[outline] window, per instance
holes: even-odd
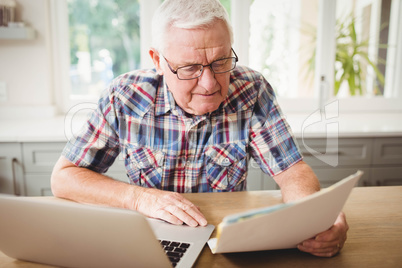
[[[79,99],[85,96],[99,96],[100,92],[107,86],[116,75],[124,73],[131,70],[140,68],[140,13],[139,2],[131,0],[68,0],[70,55],[70,67],[71,97]]]
[[[56,103],[64,113],[76,105],[85,102],[96,103],[100,93],[109,83],[113,77],[134,69],[143,68],[149,68],[153,66],[152,62],[148,55],[148,51],[151,41],[151,21],[153,13],[162,0],[149,0],[145,1],[133,0],[55,0],[49,2],[50,6],[53,59],[53,64],[56,68],[54,76],[56,95]]]
[[[335,75],[336,85],[333,93],[340,97],[363,96],[371,97],[376,96],[392,96],[392,87],[388,86],[392,77],[386,80],[386,72],[388,68],[391,69],[391,65],[387,67],[386,62],[392,60],[387,58],[388,50],[392,54],[392,50],[396,45],[395,40],[389,40],[390,32],[390,23],[395,24],[391,19],[391,0],[384,0],[380,1],[366,0],[354,1],[338,0],[336,31],[336,42],[337,46],[336,55]],[[349,63],[353,63],[353,68],[349,68]]]
[[[343,111],[401,110],[400,102],[402,95],[400,78],[396,74],[401,71],[402,46],[398,42],[402,37],[397,35],[402,27],[401,22],[402,8],[399,0],[343,0],[331,1],[309,0],[285,0],[281,1],[269,0],[250,0],[244,1],[232,0],[232,9],[237,12],[232,18],[236,36],[240,34],[235,43],[241,62],[261,72],[272,85],[282,106],[288,111],[305,111],[310,112],[331,101],[338,99]],[[249,18],[249,32],[242,29],[247,18]],[[243,25],[235,21],[239,17],[243,18]],[[243,42],[247,35],[248,43]],[[233,5],[242,6],[242,8],[237,8]]]
[[[401,111],[402,89],[402,78],[397,74],[402,73],[402,3],[397,0],[339,0],[335,1],[315,0],[221,0],[231,17],[235,39],[234,48],[239,57],[239,63],[249,66],[261,72],[272,85],[285,112],[313,112],[322,105],[335,99],[339,101],[341,111],[349,112],[386,111]],[[60,66],[54,80],[61,81],[59,86],[63,92],[57,99],[65,112],[73,105],[87,100],[94,102],[111,77],[136,68],[149,68],[153,66],[148,54],[151,38],[150,33],[152,14],[162,0],[133,1],[127,0],[62,0],[50,2],[54,11],[52,27],[55,66]],[[360,53],[348,54],[353,46],[359,46]]]
[[[313,83],[314,73],[311,71],[314,63],[314,49],[316,46],[315,40],[318,14],[318,1],[300,1],[286,0],[278,1],[254,0],[250,8],[250,33],[249,62],[250,67],[260,71],[268,80],[276,91],[278,96],[291,98],[302,97],[314,97]]]

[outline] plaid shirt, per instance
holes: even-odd
[[[231,72],[228,95],[216,111],[200,116],[189,115],[176,105],[171,93],[167,89],[164,79],[153,70],[143,70],[131,72],[116,78],[100,99],[97,109],[93,113],[80,134],[68,142],[63,152],[64,156],[76,165],[102,173],[106,172],[116,159],[124,159],[128,177],[131,184],[179,192],[206,192],[246,190],[246,180],[248,164],[251,156],[265,173],[275,175],[288,168],[302,159],[295,140],[287,123],[279,108],[272,89],[268,82],[258,73],[248,68],[239,66]]]

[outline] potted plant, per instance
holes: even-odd
[[[384,86],[384,76],[379,69],[377,64],[384,64],[385,60],[379,58],[377,63],[370,59],[368,51],[369,47],[369,38],[363,39],[359,39],[356,30],[356,18],[351,14],[342,20],[337,20],[335,32],[336,46],[334,84],[334,97],[338,94],[342,85],[347,84],[349,89],[350,96],[365,95],[365,84],[367,72],[364,67],[370,67],[374,72],[376,80],[380,86]],[[314,71],[315,55],[315,48],[313,54],[308,61],[308,71]],[[374,95],[381,94],[377,85],[374,90]],[[386,45],[379,45],[380,48],[386,48]],[[315,31],[309,31],[314,33],[313,39],[315,39]]]

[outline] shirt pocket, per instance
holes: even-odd
[[[247,173],[247,161],[246,144],[241,142],[238,143],[222,144],[210,146],[206,151],[206,157],[207,161],[206,168],[207,179],[210,186],[214,189],[220,191],[225,191],[244,190],[245,185],[241,185],[245,180]]]
[[[163,168],[165,159],[165,155],[163,152],[147,148],[141,147],[135,147],[131,146],[127,148],[127,152],[125,162],[126,167],[128,171],[128,175],[131,183],[145,187],[150,188],[156,188],[161,189],[162,185],[162,180]]]

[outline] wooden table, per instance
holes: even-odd
[[[267,251],[224,254],[213,255],[207,245],[203,250],[195,265],[195,267],[283,267],[356,267],[402,267],[402,187],[397,185],[392,187],[367,187],[355,188],[346,204],[344,209],[350,229],[348,233],[348,239],[341,253],[331,258],[322,258],[303,253],[295,249]],[[187,198],[199,206],[210,224],[217,226],[224,216],[249,209],[273,205],[281,202],[281,196],[279,191],[253,191],[249,192],[184,194]],[[6,256],[0,252],[0,267],[50,267],[48,266],[15,260]]]

